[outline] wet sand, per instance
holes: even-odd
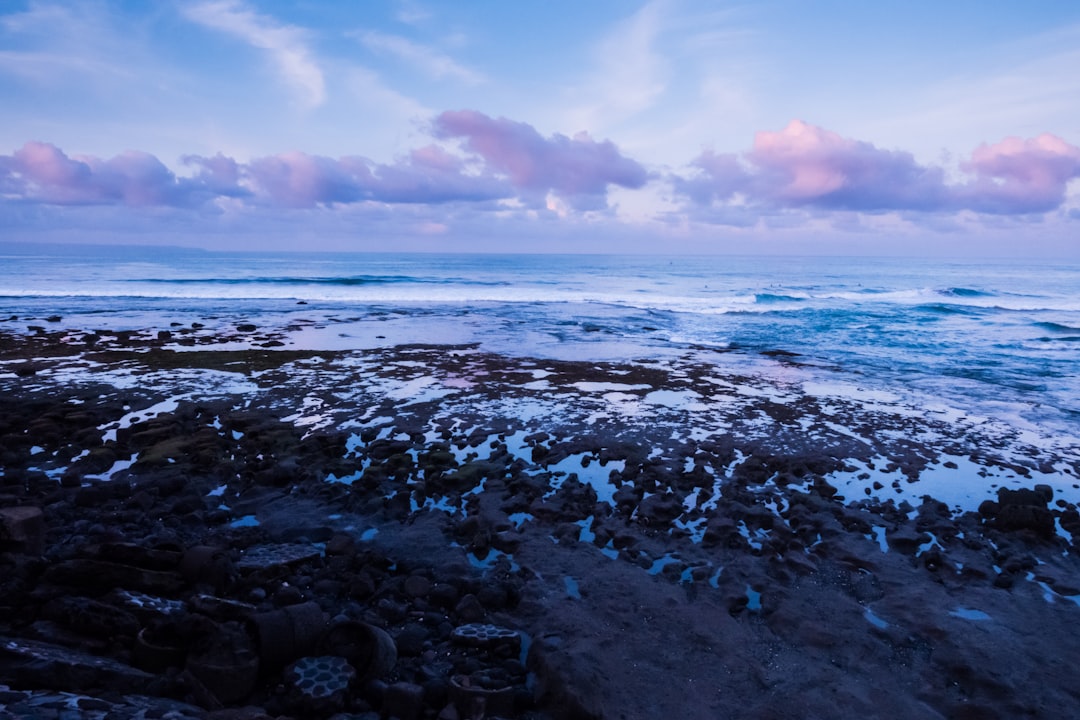
[[[732,372],[713,350],[692,351],[669,359],[581,362],[505,357],[468,345],[394,345],[337,351],[295,349],[286,329],[150,328],[135,332],[96,332],[42,319],[30,333],[0,335],[0,551],[0,704],[15,714],[72,703],[86,712],[134,717],[150,708],[194,717],[246,706],[246,716],[623,718],[965,718],[1070,717],[1080,706],[1073,668],[1080,659],[1080,575],[1072,540],[1080,531],[1080,448],[1074,439],[1041,435],[948,408],[911,407],[900,397],[786,379],[798,357],[759,358],[772,372]],[[254,619],[293,607],[321,613],[309,643],[276,650]],[[333,639],[350,627],[375,627],[394,641],[394,664],[370,669]],[[353,667],[341,692],[316,698],[297,679],[311,656],[347,658]],[[155,663],[145,657],[145,639],[166,637],[177,652]],[[460,629],[479,623],[500,628],[500,636],[480,643]],[[208,665],[234,681],[215,688]]]

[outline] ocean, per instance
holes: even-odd
[[[821,383],[859,393],[882,392],[932,406],[945,403],[964,412],[978,412],[1044,436],[1080,437],[1080,264],[1043,261],[837,257],[506,255],[436,254],[233,253],[170,249],[11,245],[0,250],[0,328],[21,332],[46,316],[59,315],[74,326],[125,329],[166,327],[171,323],[233,324],[242,322],[294,328],[286,347],[353,349],[408,343],[478,343],[483,349],[512,356],[603,361],[671,358],[695,352],[721,368]]]

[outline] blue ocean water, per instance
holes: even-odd
[[[603,360],[661,358],[693,351],[710,353],[726,368],[781,372],[793,361],[821,376],[887,392],[912,391],[957,404],[1080,435],[1080,265],[1044,261],[810,257],[670,257],[642,256],[230,253],[169,249],[8,246],[0,250],[0,327],[25,331],[25,318],[59,314],[74,326],[136,329],[201,318],[286,325],[300,319],[334,323],[333,347],[410,342],[477,342],[494,351],[518,355]],[[297,341],[318,344],[318,335],[299,336]]]

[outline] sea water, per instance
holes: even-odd
[[[727,372],[799,374],[803,383],[843,390],[868,402],[916,393],[924,403],[974,410],[1053,434],[1080,437],[1080,263],[1014,260],[819,257],[274,253],[223,253],[181,249],[0,245],[0,329],[22,332],[51,315],[63,316],[61,327],[124,329],[167,328],[171,322],[297,327],[286,346],[343,349],[410,343],[478,343],[484,350],[521,356],[603,361],[665,359],[696,351]]]

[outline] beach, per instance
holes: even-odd
[[[1,702],[17,716],[34,702],[135,716],[165,702],[180,716],[263,717],[731,717],[1065,717],[1080,703],[1071,678],[1080,643],[1068,630],[1080,612],[1080,581],[1072,539],[1080,530],[1080,449],[1073,438],[1050,430],[862,386],[857,377],[827,382],[792,349],[750,353],[699,346],[619,360],[558,358],[494,352],[480,343],[396,342],[392,318],[359,349],[315,349],[311,338],[356,333],[356,322],[328,319],[274,325],[199,317],[123,330],[52,316],[10,318],[0,348],[3,468],[0,508],[5,514]],[[272,655],[255,619],[298,606],[318,611],[318,637]],[[378,627],[396,647],[393,665],[369,668],[330,641],[344,627]],[[297,679],[305,657],[345,657],[353,666],[342,691],[306,693]],[[147,632],[168,635],[178,654],[150,665],[138,651]]]

